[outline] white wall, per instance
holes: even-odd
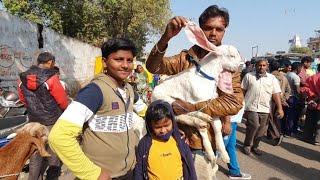
[[[20,19],[3,12],[0,12],[0,78],[2,81],[0,85],[3,86],[16,86],[16,82],[19,72],[25,71],[32,63],[35,57],[38,52],[37,31],[37,25],[31,23]]]
[[[96,57],[100,56],[101,54],[100,48],[94,47],[90,45],[57,33],[51,29],[45,27],[42,32],[43,40],[43,48],[39,50],[38,38],[39,34],[37,24],[22,20],[5,12],[0,11],[0,78],[2,81],[0,84],[1,87],[6,87],[8,86],[16,88],[16,81],[18,78],[18,74],[28,69],[32,64],[36,64],[36,59],[39,53],[45,51],[51,52],[56,58],[57,65],[60,69],[62,79],[66,81],[70,85],[72,89],[76,90],[91,78],[93,77],[94,71],[94,64]]]

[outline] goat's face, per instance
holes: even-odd
[[[222,68],[227,70],[235,72],[234,71],[238,70],[238,68],[242,60],[242,59],[238,51],[235,47],[228,45],[222,45],[217,47],[218,55],[220,55],[220,61],[222,65]]]
[[[40,139],[41,138],[44,144],[45,143],[46,143],[48,139],[49,131],[46,126],[39,124],[41,123],[34,122],[32,122],[25,125],[16,132],[18,133],[27,132],[32,136]]]

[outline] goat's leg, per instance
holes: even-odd
[[[144,119],[136,114],[137,113],[133,113],[133,118],[135,121],[133,125],[133,127],[134,131],[139,138],[139,139],[143,139],[141,138],[147,133],[146,129],[146,125]]]
[[[211,162],[212,166],[214,166],[216,162],[216,158],[214,152],[212,148],[211,143],[208,136],[208,132],[207,129],[208,123],[199,118],[194,116],[194,114],[187,113],[189,114],[183,114],[176,117],[176,120],[181,123],[194,127],[196,127],[199,132],[201,137],[202,137],[202,141],[204,148],[205,151],[207,155],[208,160]],[[199,114],[204,114],[202,113],[201,113]]]
[[[222,125],[222,124],[220,120],[218,119],[213,121],[213,128],[215,136],[216,148],[221,154],[221,158],[223,162],[228,163],[230,162],[230,159],[225,147],[223,140],[222,131],[221,133]]]
[[[207,128],[199,128],[198,130],[200,134],[201,138],[202,136],[202,141],[204,148],[205,151],[207,155],[207,157],[211,163],[213,168],[216,163],[216,157],[212,148],[211,143],[208,137],[208,133]]]
[[[203,120],[193,116],[192,114],[184,114],[176,116],[176,120],[181,123],[184,124],[194,127],[196,127],[197,129],[201,128],[199,129],[205,128],[209,125],[204,121]]]
[[[196,111],[197,112],[192,112],[188,113],[186,113],[190,116],[198,118],[205,122],[209,122],[209,123],[213,121],[213,118],[209,115],[205,113]]]

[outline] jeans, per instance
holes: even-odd
[[[294,96],[292,96],[288,99],[288,103],[289,107],[285,110],[287,110],[286,114],[287,114],[286,120],[284,121],[282,121],[282,125],[283,131],[285,135],[289,135],[290,136],[296,133],[297,133],[298,123],[299,115],[301,110],[298,107],[298,98]]]
[[[305,139],[309,141],[313,141],[319,143],[320,143],[320,111],[316,110],[312,110],[308,109],[307,112],[307,116],[305,124],[304,134],[303,134]]]
[[[230,158],[230,163],[228,163],[228,166],[230,175],[239,175],[240,173],[240,169],[237,157],[236,146],[236,134],[237,124],[236,122],[232,122],[231,125],[232,130],[230,135],[224,137],[224,143],[227,151]]]

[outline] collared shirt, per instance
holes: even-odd
[[[242,90],[243,88],[246,92],[245,97],[245,110],[248,111],[258,112],[265,113],[269,113],[270,111],[270,106],[272,98],[272,94],[279,93],[281,93],[281,89],[279,83],[279,82],[274,75],[267,73],[266,72],[266,76],[263,76],[259,78],[257,77],[255,72],[251,72],[246,74],[241,84]]]

